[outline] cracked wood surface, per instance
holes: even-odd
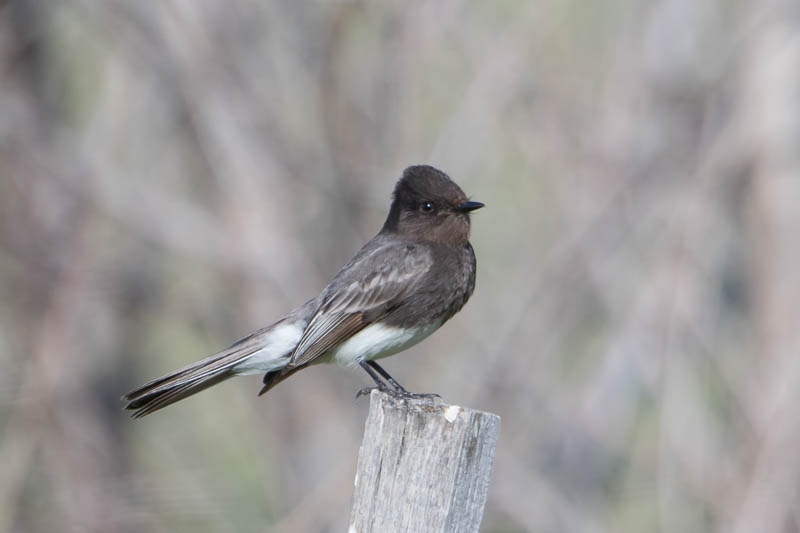
[[[486,500],[501,419],[497,415],[445,404],[438,400],[400,400],[374,390],[370,398],[370,407],[358,461],[349,533],[390,532],[478,532]]]

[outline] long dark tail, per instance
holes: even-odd
[[[134,410],[133,417],[140,418],[225,380],[234,375],[234,368],[257,351],[257,347],[243,346],[237,344],[226,350],[150,382],[128,393],[122,397],[122,401],[126,402],[125,409]]]

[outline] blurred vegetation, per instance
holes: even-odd
[[[652,2],[337,2],[6,0],[0,7],[0,365],[0,532],[207,531],[344,531],[367,402],[352,397],[368,380],[361,371],[313,367],[258,399],[258,377],[235,379],[139,422],[120,411],[119,396],[134,386],[224,347],[315,295],[383,221],[394,182],[406,165],[430,162],[446,171],[485,208],[474,216],[472,240],[479,262],[477,291],[464,311],[423,344],[387,362],[387,368],[412,390],[440,392],[446,401],[501,414],[503,430],[483,526],[486,532],[799,531],[800,343],[800,17],[795,1],[659,0]]]

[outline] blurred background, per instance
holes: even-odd
[[[471,197],[488,205],[474,215],[472,241],[478,257],[477,290],[464,310],[429,340],[384,365],[411,390],[440,392],[447,402],[498,413],[504,421],[482,530],[488,532],[785,532],[800,531],[800,9],[794,0],[751,2],[730,0],[426,2],[165,1],[161,2],[8,0],[0,4],[0,518],[0,532],[345,531],[356,461],[368,402],[353,395],[370,381],[362,370],[312,367],[258,399],[259,376],[234,379],[142,420],[132,421],[120,408],[119,396],[138,384],[212,353],[313,297],[384,221],[393,185],[406,165],[429,162],[449,173]]]

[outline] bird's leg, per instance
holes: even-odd
[[[382,392],[390,393],[390,389],[387,385],[373,369],[369,366],[367,362],[362,360],[359,363],[362,368],[369,374],[376,384],[376,387],[366,387],[359,390],[356,395],[356,399],[363,395],[368,395],[374,388]]]
[[[435,393],[413,393],[409,392],[387,372],[379,365],[374,361],[369,361],[361,361],[360,365],[373,379],[377,385],[377,389],[392,396],[401,398],[428,399],[441,397]],[[357,392],[356,398],[368,393],[374,388],[364,388]],[[394,390],[387,388],[386,381],[392,386]],[[378,374],[387,381],[381,380]]]
[[[393,387],[400,393],[409,394],[407,390],[401,385],[386,371],[376,362],[372,360],[366,362],[366,364],[376,371]]]
[[[440,398],[440,395],[435,393],[412,393],[408,391],[401,385],[386,371],[378,363],[373,360],[367,361],[367,364],[379,373],[389,384],[393,386],[400,395],[404,397],[417,398]]]

